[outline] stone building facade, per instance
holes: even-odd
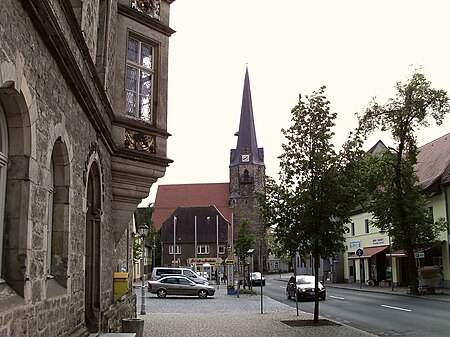
[[[169,27],[170,4],[175,0],[13,0],[0,2],[0,259],[0,336],[87,336],[93,332],[120,332],[122,319],[135,316],[136,297],[130,291],[114,302],[114,272],[131,271],[132,261],[128,226],[136,207],[147,195],[152,184],[163,175],[171,160],[166,157],[167,129],[167,86],[169,37],[175,32]]]

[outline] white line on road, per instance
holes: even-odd
[[[393,309],[403,311],[410,312],[413,310],[403,308],[397,307],[386,305],[380,305],[383,307]]]
[[[345,298],[331,295],[328,297],[341,300],[345,300]]]

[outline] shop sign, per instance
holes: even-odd
[[[353,240],[355,241],[350,241],[349,244],[349,249],[360,248],[361,246],[361,240]]]
[[[372,240],[373,245],[377,245],[384,244],[384,238],[377,238]]]

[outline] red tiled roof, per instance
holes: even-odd
[[[450,163],[450,133],[449,133],[424,145],[419,148],[418,161],[416,168],[416,172],[423,189],[426,190],[431,187],[433,183],[438,182],[449,167]]]
[[[152,218],[155,227],[158,231],[165,220],[170,217],[177,207],[184,206],[203,206],[214,205],[221,212],[225,219],[231,223],[231,210],[229,207],[229,183],[205,183],[203,184],[185,184],[159,185],[157,191]]]

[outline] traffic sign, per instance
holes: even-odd
[[[356,252],[357,256],[361,257],[363,254],[363,249],[360,248],[356,250]]]

